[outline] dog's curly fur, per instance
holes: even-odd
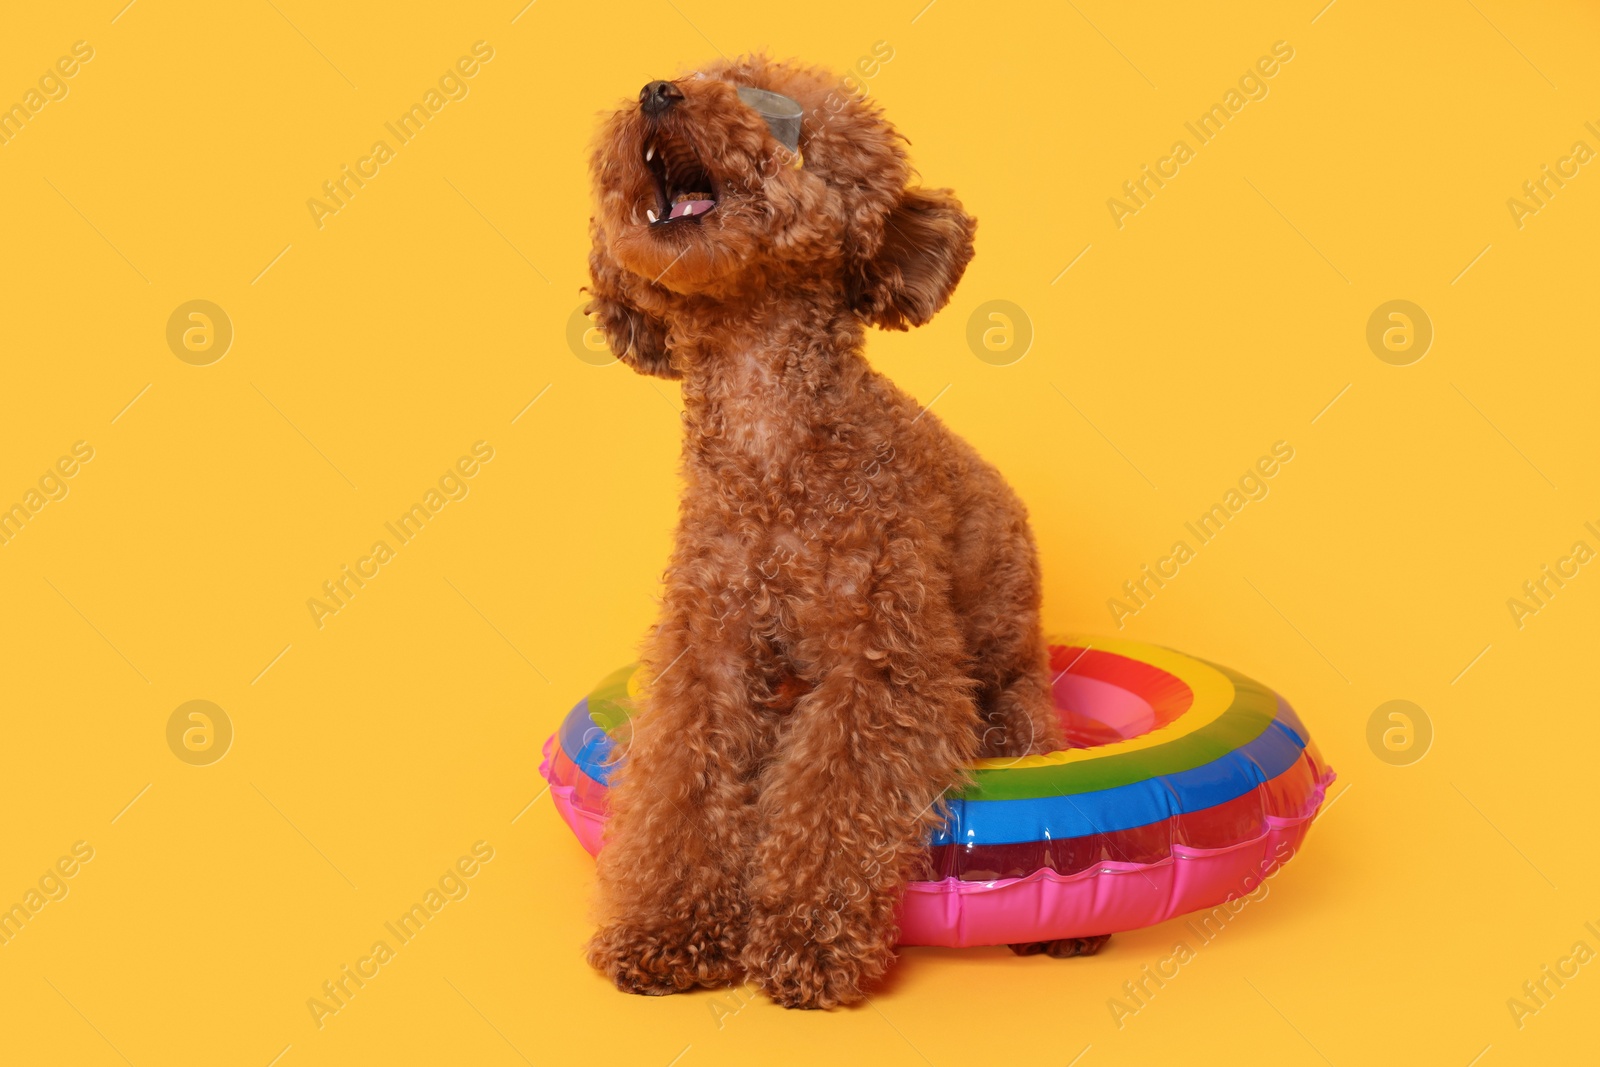
[[[892,963],[899,895],[920,866],[945,793],[975,757],[1048,751],[1060,746],[1040,619],[1040,572],[1023,505],[999,474],[932,414],[870,367],[862,354],[865,326],[902,330],[927,322],[947,301],[973,254],[975,222],[948,191],[914,186],[901,137],[872,104],[818,69],[754,57],[719,64],[671,82],[669,107],[622,106],[604,122],[591,161],[596,196],[589,307],[619,358],[638,372],[680,380],[685,411],[684,490],[661,616],[642,654],[646,684],[611,796],[612,816],[599,863],[601,926],[589,945],[589,961],[625,991],[659,994],[751,980],[781,1005],[824,1008],[858,1002]],[[798,167],[736,88],[758,86],[796,99],[805,110]],[[667,184],[710,182],[717,206],[702,216],[652,225],[644,214],[667,200]]]

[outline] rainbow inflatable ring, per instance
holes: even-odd
[[[947,796],[948,820],[929,843],[928,880],[911,882],[900,907],[901,945],[974,946],[1086,937],[1143,927],[1248,894],[1298,849],[1333,777],[1289,703],[1268,688],[1225,668],[1159,647],[1108,638],[1081,638],[1052,643],[1053,694],[1070,748],[1044,755],[976,761],[971,788]],[[612,674],[574,708],[544,747],[543,773],[561,815],[591,855],[600,849],[614,741],[626,730],[635,683],[631,665]]]

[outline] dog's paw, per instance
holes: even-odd
[[[804,944],[776,953],[755,976],[755,984],[774,1002],[786,1008],[811,1009],[829,1009],[856,1004],[864,999],[863,969],[854,961],[840,958],[823,946]]]
[[[893,958],[889,947],[850,949],[848,937],[821,944],[792,932],[787,936],[774,939],[754,936],[743,952],[745,968],[754,984],[773,1001],[786,1008],[829,1009],[857,1004],[865,999],[867,991],[886,971]]]
[[[1055,958],[1066,958],[1095,955],[1112,936],[1108,934],[1089,937],[1058,939],[1057,940],[1010,944],[1008,948],[1015,954],[1022,956],[1045,954]]]
[[[738,984],[744,978],[737,957],[722,945],[706,939],[681,939],[623,924],[613,924],[600,929],[590,941],[587,952],[588,962],[624,992],[642,995],[659,996],[682,992],[699,986],[716,987]]]
[[[644,931],[620,925],[603,927],[592,937],[587,950],[587,958],[591,966],[611,980],[620,991],[642,995],[664,995],[683,991],[693,987],[684,970],[672,967],[658,939]]]

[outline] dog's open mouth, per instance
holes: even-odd
[[[703,216],[713,210],[717,203],[712,177],[701,164],[692,149],[670,134],[657,132],[645,143],[644,160],[654,180],[655,207],[646,211],[650,225],[661,226],[681,220]]]

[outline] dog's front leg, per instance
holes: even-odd
[[[829,641],[816,687],[798,701],[759,782],[760,835],[749,869],[750,924],[743,958],[747,974],[774,1000],[788,1007],[827,1008],[859,1002],[892,962],[899,898],[923,857],[929,832],[942,819],[941,795],[959,781],[977,746],[973,684],[960,673],[960,641],[954,615],[942,607],[871,615],[865,622],[852,610],[853,627],[829,622],[846,639]]]
[[[755,822],[750,781],[761,726],[749,703],[745,665],[720,642],[694,629],[704,614],[669,603],[667,618],[658,629],[646,659],[650,674],[623,763],[610,791],[611,819],[598,863],[601,927],[588,945],[588,961],[624,991],[655,995],[678,992],[697,986],[725,986],[743,979],[739,959],[746,919],[741,882]]]

